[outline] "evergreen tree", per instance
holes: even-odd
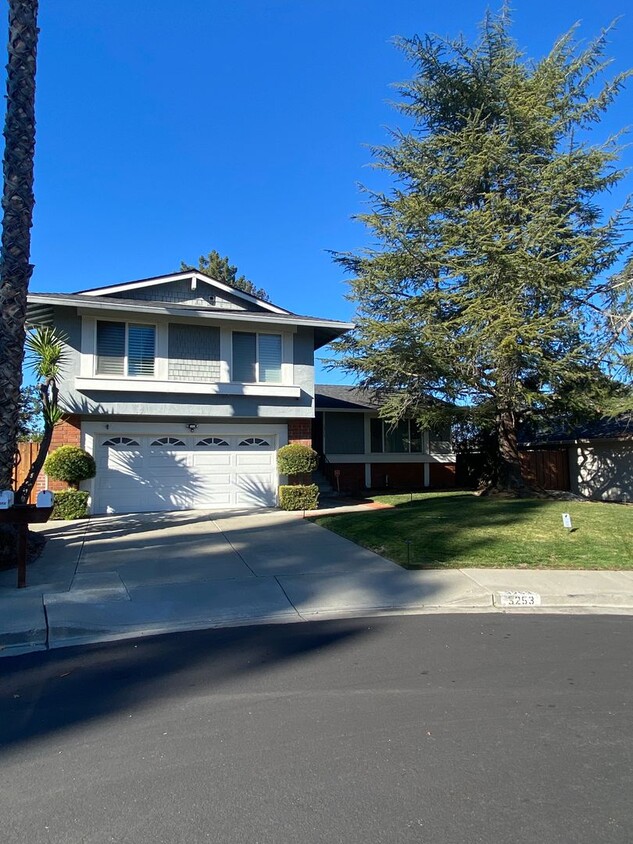
[[[255,297],[269,302],[268,293],[263,289],[258,287],[243,275],[237,276],[237,267],[230,264],[228,257],[221,257],[217,251],[213,250],[206,256],[200,256],[197,267],[181,262],[180,270],[196,270],[231,287],[241,290]]]
[[[410,414],[425,424],[435,424],[447,415],[447,404],[473,408],[476,421],[495,430],[497,470],[493,484],[507,489],[521,487],[517,438],[519,426],[557,413],[596,409],[630,349],[630,320],[633,291],[631,272],[608,276],[628,256],[621,239],[627,209],[605,219],[597,199],[621,180],[617,137],[598,144],[590,142],[591,130],[617,94],[628,73],[604,82],[606,34],[580,50],[572,31],[561,37],[542,61],[527,61],[510,35],[507,10],[485,18],[476,44],[427,36],[398,42],[415,67],[414,79],[400,87],[402,99],[398,107],[410,122],[408,131],[393,131],[391,145],[373,149],[376,165],[391,174],[396,184],[391,192],[369,193],[370,211],[359,217],[372,232],[376,246],[358,254],[338,254],[335,259],[354,276],[349,298],[357,303],[357,330],[336,343],[341,363],[365,385],[388,396],[384,415],[394,420]]]
[[[21,441],[37,441],[41,440],[43,431],[42,424],[42,404],[38,388],[35,384],[21,387],[20,402],[20,409],[18,429],[18,439]]]

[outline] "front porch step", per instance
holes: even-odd
[[[323,473],[319,470],[312,473],[312,480],[317,486],[321,495],[329,497],[335,496],[338,494]]]

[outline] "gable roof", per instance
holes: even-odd
[[[379,404],[369,391],[359,387],[343,385],[332,385],[316,384],[315,389],[315,409],[332,409],[358,411],[375,410],[379,409]]]
[[[184,279],[191,279],[200,282],[218,290],[239,297],[247,303],[256,305],[274,313],[290,313],[290,312],[270,302],[260,299],[237,288],[232,287],[214,279],[198,271],[192,270],[185,270],[174,273],[130,281],[122,283],[77,291],[75,295],[98,296],[110,296],[114,294],[142,288],[166,284]]]

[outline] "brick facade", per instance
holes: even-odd
[[[69,415],[56,425],[53,431],[49,454],[62,445],[70,445],[81,446],[81,424],[79,416],[75,415]],[[67,489],[68,485],[64,482],[49,479],[48,488],[54,491]],[[37,479],[40,484],[41,477]]]
[[[289,444],[300,444],[312,447],[312,420],[308,419],[305,420],[299,419],[288,421],[288,440]]]
[[[334,489],[343,492],[349,492],[353,493],[361,491],[365,488],[365,468],[363,463],[356,464],[331,462],[327,464],[327,468],[326,473],[328,480]]]
[[[371,479],[371,490],[424,490],[424,463],[370,463]],[[357,492],[365,489],[365,463],[337,463],[332,461],[327,463],[326,474],[334,489],[340,486],[342,492]],[[429,463],[430,488],[441,489],[455,487],[455,464]],[[338,471],[338,485],[334,470]]]
[[[409,489],[420,490],[424,488],[424,464],[418,463],[374,463],[371,467],[371,489]]]
[[[436,489],[447,489],[456,487],[456,463],[430,463],[430,487]]]

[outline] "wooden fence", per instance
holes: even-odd
[[[28,472],[38,453],[39,443],[35,442],[20,442],[18,445],[18,451],[19,459],[14,472],[14,490],[17,490],[25,479]],[[28,503],[35,503],[37,494],[40,490],[45,488],[45,479],[41,474],[35,484],[29,498]]]
[[[569,459],[567,449],[557,449],[525,450],[520,452],[522,474],[525,480],[548,490],[570,491]],[[482,455],[475,453],[458,453],[456,464],[456,483],[457,487],[476,488],[482,471],[484,461]]]
[[[567,449],[543,449],[541,450],[527,450],[520,453],[522,473],[527,480],[534,478],[537,484],[547,490],[570,491],[569,455]]]

